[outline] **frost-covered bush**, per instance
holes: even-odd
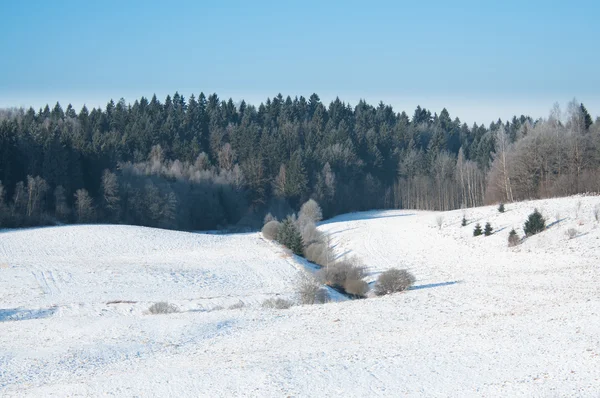
[[[365,276],[365,268],[357,258],[350,258],[348,259],[340,260],[318,271],[317,276],[322,282],[330,286],[344,290],[345,283],[349,280],[362,280]]]
[[[525,223],[524,227],[524,231],[526,236],[531,236],[543,231],[546,227],[545,224],[545,220],[541,213],[536,209],[535,209],[533,213],[529,215],[528,219]]]
[[[303,225],[298,225],[304,244],[307,246],[313,243],[321,243],[325,242],[325,237],[323,233],[317,229],[315,224],[312,221]]]
[[[263,301],[262,306],[263,308],[274,309],[287,309],[291,307],[292,307],[293,303],[291,301],[280,298],[275,298],[277,299],[270,298],[272,299],[267,299]]]
[[[263,221],[263,225],[265,225],[272,221],[278,221],[276,217],[274,217],[270,212],[266,214]]]
[[[152,314],[166,314],[175,313],[179,312],[179,311],[178,307],[174,305],[167,302],[158,302],[149,307],[148,311]]]
[[[508,242],[508,246],[511,247],[517,246],[520,243],[520,239],[517,233],[513,228],[509,233]]]
[[[375,287],[375,294],[379,296],[399,292],[406,290],[412,286],[416,279],[409,271],[393,268],[392,268],[379,275]]]
[[[298,278],[297,287],[297,291],[299,298],[299,302],[302,304],[321,304],[329,301],[329,296],[326,289],[325,289],[311,276],[305,273],[301,273],[303,274]]]
[[[575,238],[578,234],[578,231],[574,228],[569,228],[567,231],[567,236],[571,239]]]
[[[369,291],[369,287],[367,283],[363,280],[359,279],[359,280],[350,279],[345,281],[344,285],[344,289],[346,293],[353,296],[357,298],[364,298]]]
[[[500,203],[499,208],[498,206],[498,210],[500,213],[504,213],[505,211],[505,207],[504,203]]]
[[[230,306],[229,307],[230,310],[239,309],[240,309],[245,307],[245,303],[240,300],[236,303]]]
[[[318,203],[314,199],[310,199],[301,206],[299,214],[299,220],[305,220],[313,222],[311,223],[316,223],[322,220],[322,211]]]
[[[444,220],[444,217],[442,215],[438,215],[436,218],[436,224],[440,230],[442,228]]]
[[[594,218],[596,222],[599,222],[600,220],[600,204],[596,204],[593,210],[593,212]]]
[[[280,227],[280,223],[275,220],[273,220],[268,222],[263,226],[262,231],[263,236],[267,239],[272,240],[276,240],[277,238]]]
[[[332,262],[334,257],[331,248],[325,243],[313,243],[308,246],[304,249],[305,258],[309,261],[318,265],[325,267],[331,262]]]

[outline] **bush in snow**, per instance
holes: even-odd
[[[463,227],[467,225],[467,220],[465,216],[463,214],[462,223],[461,221],[461,226],[463,226]]]
[[[406,290],[412,286],[416,279],[411,273],[406,270],[403,270],[392,268],[379,275],[375,287],[375,294],[379,296],[399,292]]]
[[[569,228],[567,231],[567,236],[571,239],[575,238],[578,234],[578,231],[574,228]]]
[[[263,226],[262,231],[263,236],[267,239],[272,240],[276,240],[277,238],[280,227],[280,223],[275,220],[273,220],[268,222]]]
[[[436,224],[439,228],[440,229],[442,228],[444,220],[444,217],[442,215],[438,215],[436,218]]]
[[[274,309],[287,309],[291,307],[292,307],[293,303],[291,301],[280,298],[275,298],[277,299],[270,298],[272,299],[267,299],[263,301],[262,306],[263,308]]]
[[[331,248],[325,243],[312,243],[305,248],[304,253],[307,260],[323,267],[328,266],[332,262],[334,257]]]
[[[514,229],[512,229],[509,234],[508,241],[508,246],[511,247],[517,246],[520,242],[520,239],[517,233]]]
[[[229,307],[230,310],[236,309],[240,309],[246,306],[245,305],[241,300],[237,302],[239,303],[234,304]]]
[[[533,213],[529,215],[528,219],[525,223],[524,227],[524,231],[526,236],[531,236],[543,231],[546,227],[545,224],[545,220],[539,211],[536,208]]]
[[[488,221],[485,225],[484,231],[484,235],[486,236],[490,236],[492,233],[493,229],[490,223]]]
[[[321,304],[325,303],[329,301],[329,296],[326,290],[311,276],[306,273],[302,273],[298,280],[297,285],[297,291],[299,298],[300,304]]]
[[[277,241],[291,250],[294,254],[302,256],[304,248],[302,237],[293,217],[287,217],[281,224],[278,231],[277,237]]]
[[[148,311],[152,314],[166,314],[175,313],[179,312],[179,311],[178,307],[172,304],[165,302],[158,302],[149,307]]]
[[[364,298],[368,292],[369,288],[368,283],[361,279],[356,280],[350,279],[345,281],[344,286],[343,286],[346,293],[356,298]]]
[[[315,224],[313,222],[309,222],[302,225],[302,224],[298,223],[298,228],[300,231],[301,236],[304,244],[307,246],[314,243],[325,243],[325,237],[323,233],[317,229]]]
[[[344,284],[349,280],[362,280],[365,276],[365,268],[357,258],[351,258],[338,261],[318,271],[317,276],[322,282],[328,285],[345,291]]]
[[[505,211],[505,205],[502,203],[501,202],[498,208],[498,210],[500,213],[504,213]]]
[[[481,227],[479,223],[478,222],[475,226],[473,234],[473,236],[478,236],[482,235],[482,231]]]
[[[310,199],[301,206],[298,219],[303,220],[309,221],[313,223],[316,223],[322,220],[322,211],[320,207],[316,201],[312,199]]]
[[[276,217],[274,217],[270,212],[266,215],[265,216],[263,221],[263,225],[265,225],[269,223],[271,221],[278,221]]]

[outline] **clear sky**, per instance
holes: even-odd
[[[485,122],[519,113],[545,117],[554,102],[565,104],[574,97],[584,103],[593,117],[600,115],[600,1],[581,0],[576,2],[559,1],[352,1],[163,1],[6,1],[0,2],[0,107],[52,104],[59,100],[63,106],[104,106],[110,98],[131,100],[156,93],[160,98],[178,91],[184,95],[216,92],[222,98],[244,99],[256,104],[281,92],[285,96],[319,94],[324,102],[338,97],[354,105],[361,97],[372,103],[383,101],[411,114],[418,104],[438,113],[445,106],[452,116],[468,122]]]

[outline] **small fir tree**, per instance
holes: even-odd
[[[294,254],[302,256],[304,248],[302,237],[294,220],[292,217],[287,217],[281,224],[277,236],[277,241],[285,246],[291,250]]]
[[[509,233],[508,242],[509,247],[513,247],[519,244],[520,240],[520,239],[517,233],[513,228]]]
[[[498,208],[498,210],[500,213],[504,213],[505,211],[505,205],[502,203],[501,202]]]
[[[461,226],[463,226],[463,227],[467,225],[467,220],[465,216],[463,216]]]
[[[492,233],[493,229],[490,223],[488,221],[485,225],[484,234],[486,236],[490,236]]]
[[[475,226],[473,233],[473,236],[478,236],[482,235],[482,231],[481,227],[479,223],[478,222]]]
[[[543,231],[546,227],[545,224],[545,220],[540,212],[536,208],[533,213],[529,215],[528,219],[525,223],[524,227],[524,231],[526,236],[531,236]]]

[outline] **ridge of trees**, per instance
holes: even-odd
[[[445,210],[501,202],[600,191],[600,120],[593,121],[584,106],[573,99],[564,115],[556,104],[547,119],[533,120],[525,115],[485,126],[476,124],[469,127],[443,109],[439,115],[417,106],[412,116],[381,103],[374,107],[361,100],[354,108],[337,98],[326,106],[315,93],[308,98],[276,96],[257,106],[220,100],[216,94],[185,98],[177,92],[161,102],[154,96],[149,100],[143,97],[131,104],[110,101],[104,109],[82,109],[77,113],[70,104],[65,110],[57,103],[53,108],[0,110],[0,228],[78,222],[124,223],[188,230],[213,229],[232,225],[258,227],[268,210],[281,219],[310,197],[320,202],[325,218],[341,213],[378,208],[407,208]]]

